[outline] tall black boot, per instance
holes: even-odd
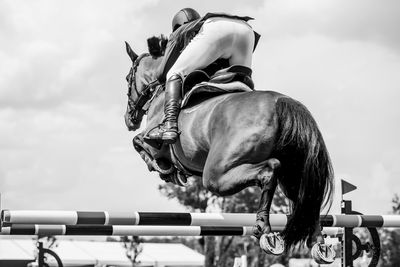
[[[177,121],[180,109],[182,89],[182,80],[180,76],[176,75],[170,77],[166,83],[165,95],[164,110],[165,115],[164,124],[159,130],[152,133],[148,136],[152,139],[159,139],[163,140],[166,144],[171,144],[176,142],[178,137],[178,125]]]

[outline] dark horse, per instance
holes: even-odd
[[[255,91],[223,94],[203,101],[197,101],[182,110],[179,116],[179,128],[181,132],[178,142],[171,147],[164,145],[157,149],[143,141],[144,133],[160,124],[163,118],[164,90],[154,90],[157,85],[155,72],[161,61],[162,53],[143,54],[138,57],[126,43],[128,53],[133,63],[132,67],[127,77],[129,90],[128,95],[129,100],[125,120],[128,130],[135,130],[139,128],[142,114],[147,111],[147,123],[145,131],[134,138],[134,145],[151,170],[162,171],[163,159],[171,157],[171,148],[175,153],[175,158],[185,167],[202,178],[203,185],[211,191],[223,196],[232,195],[250,186],[259,186],[262,190],[260,205],[254,230],[254,235],[259,238],[271,232],[269,217],[270,208],[275,190],[278,184],[291,202],[291,214],[282,235],[287,248],[291,248],[297,244],[306,242],[310,246],[320,236],[320,213],[323,208],[331,203],[333,190],[333,172],[329,155],[322,136],[314,119],[305,106],[290,97],[271,91]],[[142,108],[145,102],[149,109]]]

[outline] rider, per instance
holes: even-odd
[[[228,62],[228,66],[235,65],[241,65],[250,68],[252,61],[252,54],[259,38],[259,35],[253,31],[247,21],[253,18],[217,13],[207,13],[204,17],[200,17],[199,13],[191,8],[184,8],[175,15],[172,21],[172,32],[169,38],[164,58],[158,69],[158,79],[161,83],[166,82],[164,109],[165,117],[163,125],[153,131],[150,132],[148,138],[152,139],[161,140],[168,144],[176,143],[178,135],[178,126],[177,122],[182,94],[182,87],[183,79],[191,72],[198,69],[203,69],[218,60],[223,59]]]

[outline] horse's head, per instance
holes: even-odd
[[[167,39],[162,36],[160,37],[152,37],[147,40],[149,49],[149,53],[144,53],[139,56],[135,53],[126,41],[126,50],[132,61],[132,66],[126,78],[128,85],[128,103],[125,115],[125,123],[129,130],[137,130],[140,126],[141,121],[146,111],[143,107],[151,97],[155,87],[158,83],[156,75],[157,68],[160,63],[166,47]]]

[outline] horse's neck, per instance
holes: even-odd
[[[160,123],[161,123],[163,115],[164,115],[164,105],[165,93],[166,92],[162,91],[154,98],[149,108],[147,116],[147,128],[152,128],[156,126]]]

